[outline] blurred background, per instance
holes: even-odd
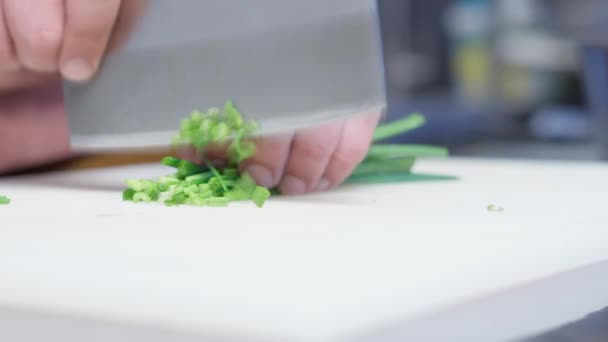
[[[429,118],[429,123],[424,129],[401,138],[398,142],[443,144],[451,148],[453,155],[574,160],[608,160],[608,19],[608,0],[378,0],[380,7],[389,90],[389,119],[401,117],[412,112],[421,112]]]

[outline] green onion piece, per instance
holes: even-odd
[[[190,124],[190,118],[181,120],[180,127],[182,132],[186,132],[190,130],[191,129]]]
[[[210,136],[211,141],[216,142],[224,141],[225,140],[230,137],[231,131],[231,130],[227,123],[221,122],[217,124],[211,129]]]
[[[255,133],[259,128],[258,124],[255,121],[251,120],[244,123],[242,130],[243,129],[245,133],[245,135],[249,135]]]
[[[234,179],[238,178],[239,174],[239,170],[235,168],[226,168],[221,171],[222,175],[224,178],[225,179]]]
[[[222,180],[225,186],[230,189],[231,188],[235,187],[237,183],[236,184],[236,180],[230,179],[225,179],[222,175]]]
[[[198,174],[208,171],[208,168],[185,160],[181,160],[178,170],[177,176],[181,179],[185,179],[187,177]]]
[[[164,192],[168,190],[172,185],[163,183],[161,182],[157,182],[156,186],[156,190],[159,192]],[[172,184],[175,185],[177,184]]]
[[[223,180],[221,175],[219,172],[210,162],[206,161],[207,164],[209,168],[217,180],[224,191],[228,191],[228,187],[227,186]]]
[[[135,179],[131,179],[126,181],[126,184],[132,189],[136,192],[141,192],[145,191],[146,187],[146,181]]]
[[[159,178],[159,183],[169,186],[174,185],[176,185],[180,183],[180,181],[176,176],[172,175],[170,176],[164,176]]]
[[[128,180],[127,185],[133,190],[138,193],[144,193],[148,195],[152,200],[156,200],[158,197],[160,192],[166,190],[169,186],[148,180]]]
[[[262,208],[264,205],[266,201],[271,195],[270,190],[264,187],[257,186],[253,192],[251,196],[252,201],[255,203],[258,208]]]
[[[377,128],[375,132],[373,137],[373,141],[375,142],[383,140],[399,135],[409,132],[418,128],[422,126],[427,122],[424,116],[418,113],[416,113],[403,119],[383,125]]]
[[[198,110],[196,110],[192,112],[190,118],[190,128],[194,130],[194,129],[198,129],[201,126],[204,116],[202,112]]]
[[[214,175],[213,171],[209,171],[204,173],[203,173],[186,177],[185,181],[191,184],[199,185],[208,182]]]
[[[193,163],[189,161],[172,157],[165,157],[161,162],[163,165],[175,168],[178,170],[177,174],[174,176],[178,179],[183,179],[189,176],[198,174],[209,170],[203,166]]]
[[[221,119],[221,115],[222,113],[220,109],[215,107],[211,108],[207,111],[207,118],[208,116],[210,120],[217,121]]]
[[[172,188],[171,192],[172,190],[173,195],[179,194],[184,192],[184,183],[181,183],[178,185],[170,187]]]
[[[236,163],[240,163],[245,160],[248,159],[254,155],[255,155],[256,151],[256,147],[254,143],[250,141],[243,141],[235,150],[235,161]]]
[[[232,201],[245,201],[250,199],[250,195],[240,186],[235,186],[233,189],[225,193],[225,196]]]
[[[400,172],[409,173],[414,165],[417,158],[411,157],[406,158],[398,159],[393,159],[378,161],[365,161],[357,167],[351,176],[358,176],[367,174],[384,173],[389,173]]]
[[[200,190],[198,186],[193,184],[194,185],[190,185],[184,188],[184,192],[189,195],[192,194],[197,194],[201,191]]]
[[[224,112],[226,116],[227,123],[229,124],[231,128],[238,130],[242,128],[244,124],[244,120],[242,115],[239,111],[235,106],[233,102],[229,101],[225,104]]]
[[[399,172],[386,172],[354,175],[348,178],[346,183],[351,184],[382,184],[395,183],[418,182],[427,182],[450,181],[458,180],[458,177],[456,177],[445,175],[421,174],[405,172],[397,171]]]
[[[177,158],[171,157],[166,157],[161,160],[161,164],[165,165],[170,167],[177,168],[179,167],[182,160]]]
[[[212,191],[208,190],[206,191],[200,191],[199,196],[197,197],[205,199],[209,198],[214,197],[214,193]]]
[[[412,157],[448,157],[448,149],[423,145],[382,145],[378,144],[371,147],[366,158],[371,159],[379,160]]]
[[[237,184],[246,192],[248,197],[252,195],[255,190],[257,186],[257,184],[253,178],[252,178],[249,174],[245,173],[241,175],[241,177],[237,180]]]
[[[208,118],[205,118],[202,122],[197,133],[201,135],[207,135],[211,130],[214,125],[214,121]]]
[[[135,189],[129,188],[123,192],[123,200],[126,201],[133,201],[133,198],[136,193]]]
[[[239,175],[226,175],[222,173],[222,178],[227,185],[228,185],[229,182],[233,182],[233,183],[241,176]]]
[[[180,192],[178,193],[174,193],[169,199],[165,201],[165,204],[169,206],[175,206],[185,204],[188,199],[188,197],[184,192]]]
[[[230,145],[228,150],[228,154],[232,163],[234,163],[238,164],[239,156],[239,151],[245,132],[242,128],[241,130],[237,132]]]
[[[209,144],[209,140],[207,139],[206,135],[197,134],[197,135],[190,139],[189,139],[191,143],[195,148],[197,150],[202,150],[205,146]]]
[[[146,193],[140,192],[133,194],[133,201],[137,203],[140,202],[152,202],[152,198]]]
[[[7,205],[11,203],[11,202],[10,198],[9,198],[5,196],[0,196],[0,205]]]
[[[225,197],[213,197],[206,199],[206,204],[211,207],[225,207],[229,205],[229,199]]]
[[[200,196],[195,196],[197,197],[191,197],[188,202],[188,204],[195,206],[207,206],[207,202],[205,198],[201,198]]]

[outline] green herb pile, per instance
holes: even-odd
[[[162,164],[175,169],[175,173],[152,180],[127,180],[128,187],[123,194],[123,200],[135,202],[159,202],[171,206],[185,205],[219,207],[228,206],[230,202],[251,200],[260,208],[272,194],[278,194],[278,190],[258,186],[248,174],[239,172],[239,164],[254,155],[256,150],[254,143],[248,139],[258,128],[254,121],[247,121],[232,102],[228,102],[223,109],[214,108],[205,112],[195,111],[187,118],[182,121],[179,133],[173,140],[173,146],[193,146],[200,156],[204,155],[204,149],[214,144],[228,144],[228,154],[229,160],[226,166],[219,169],[206,160],[201,164],[168,156],[162,160]],[[409,175],[418,157],[447,157],[447,149],[429,146],[380,144],[379,142],[416,129],[425,124],[425,118],[419,114],[414,114],[406,118],[379,127],[374,134],[374,142],[365,160],[359,165],[350,178],[349,182],[375,182],[380,176]]]
[[[252,200],[258,207],[262,207],[271,194],[269,189],[257,185],[249,175],[240,172],[238,167],[241,162],[255,154],[255,146],[252,141],[246,139],[257,130],[257,125],[252,121],[245,121],[242,115],[232,102],[227,102],[223,110],[213,108],[206,112],[194,111],[189,118],[183,120],[179,134],[173,139],[173,145],[193,146],[201,157],[204,149],[211,145],[227,143],[229,161],[227,167],[218,169],[207,160],[201,165],[185,160],[169,157],[163,159],[162,164],[176,169],[176,173],[162,177],[157,180],[128,180],[127,184],[129,188],[123,192],[123,199],[127,201],[140,202],[161,202],[170,206],[184,205],[222,207],[227,206],[230,202]]]
[[[10,204],[11,201],[10,198],[9,198],[5,196],[0,196],[0,205],[6,205]]]

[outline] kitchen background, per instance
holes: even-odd
[[[389,97],[389,119],[403,116],[413,112],[421,112],[429,118],[429,124],[421,130],[400,138],[400,142],[443,144],[451,148],[453,155],[580,160],[608,159],[608,54],[601,48],[608,45],[608,0],[379,0],[384,38]]]

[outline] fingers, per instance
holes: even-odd
[[[60,69],[63,77],[73,81],[88,81],[97,70],[105,53],[120,9],[121,0],[66,0],[65,7],[66,16],[64,40],[60,60]]]
[[[57,70],[57,61],[62,41],[64,20],[63,0],[4,0],[3,5],[7,27],[11,35],[15,50],[21,64],[32,71],[49,72]]]
[[[380,114],[375,114],[357,117],[344,122],[339,122],[299,131],[294,136],[270,137],[265,137],[256,141],[257,152],[251,159],[246,161],[243,169],[253,177],[258,184],[267,187],[279,187],[280,192],[286,195],[299,195],[311,192],[328,190],[342,184],[353,171],[364,159],[369,149],[375,129],[380,119]]]
[[[117,37],[116,41],[124,41],[140,16],[149,0],[131,0],[123,2],[116,0],[0,0],[0,71],[22,69],[33,72],[55,73],[59,71],[64,78],[74,81],[87,81],[93,77],[107,51],[113,35]]]
[[[343,127],[343,122],[338,122],[319,127],[305,129],[297,133],[294,139],[289,160],[285,169],[285,175],[280,185],[279,189],[286,194],[298,195],[316,190],[333,153],[339,142]]]
[[[13,71],[17,70],[19,68],[19,64],[11,37],[8,30],[8,26],[6,21],[6,17],[4,9],[2,3],[0,3],[0,72]]]
[[[323,176],[320,188],[317,190],[324,191],[342,184],[352,173],[357,166],[363,161],[367,154],[372,141],[373,134],[380,118],[380,114],[373,114],[360,117],[354,118],[346,122],[340,141],[332,156]]]
[[[288,159],[291,147],[292,135],[283,135],[277,136],[265,137],[256,141],[256,154],[251,158],[243,163],[243,170],[249,174],[259,185],[271,188],[277,186],[283,177],[283,172]]]

